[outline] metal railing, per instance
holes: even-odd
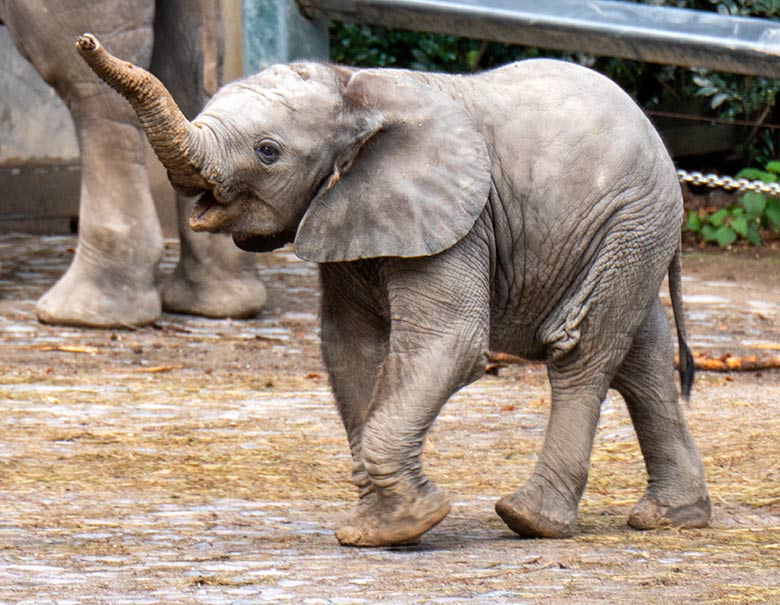
[[[605,0],[557,0],[544,2],[537,0],[297,0],[305,16],[422,31],[428,31],[507,43],[617,57],[656,63],[707,68],[714,70],[769,77],[780,77],[780,24],[766,19],[735,17],[700,11]]]

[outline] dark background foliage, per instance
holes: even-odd
[[[780,156],[780,130],[773,125],[780,124],[780,111],[776,103],[778,80],[651,64],[609,57],[601,57],[494,43],[439,34],[392,30],[380,27],[332,23],[330,29],[331,57],[335,62],[370,67],[396,67],[457,73],[478,71],[517,60],[541,56],[555,57],[589,66],[609,76],[627,90],[650,115],[684,114],[706,120],[738,124],[739,132],[735,146],[717,157],[698,158],[701,168],[719,167],[732,172],[744,166],[763,166]],[[643,0],[645,4],[664,5],[736,15],[780,19],[780,0]]]

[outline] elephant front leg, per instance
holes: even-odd
[[[155,272],[163,250],[162,235],[150,190],[144,156],[145,140],[131,108],[116,94],[100,82],[78,58],[73,49],[73,42],[89,23],[90,30],[102,36],[107,45],[145,65],[151,45],[151,22],[154,8],[152,0],[127,0],[122,2],[66,3],[47,0],[0,1],[0,13],[7,30],[19,49],[68,107],[73,117],[81,151],[81,178],[78,245],[74,259],[67,271],[36,304],[36,314],[41,321],[52,324],[100,327],[124,327],[154,323],[161,311],[161,301],[155,282]]]
[[[374,391],[370,415],[363,430],[359,453],[362,457],[362,468],[357,476],[362,481],[369,481],[355,515],[337,531],[336,536],[341,544],[355,546],[377,546],[416,543],[421,535],[442,521],[451,508],[445,493],[423,474],[421,458],[425,436],[443,405],[455,391],[483,374],[487,357],[484,323],[455,320],[447,323],[448,333],[423,329],[395,320],[390,339],[390,350],[379,371]],[[416,320],[426,323],[418,314]]]
[[[189,228],[188,221],[194,200],[177,194],[177,205],[180,242],[180,259],[174,271],[161,285],[162,306],[166,311],[210,317],[246,318],[255,316],[266,303],[266,290],[256,271],[256,254],[244,252],[237,248],[229,236],[222,234],[196,233]]]
[[[483,373],[486,361],[485,348],[480,346],[481,338],[467,339],[459,335],[410,346],[398,346],[396,339],[387,358],[382,365],[374,393],[373,409],[364,430],[361,444],[363,465],[372,490],[372,497],[336,534],[341,544],[357,546],[379,546],[415,542],[424,533],[442,521],[451,508],[445,493],[423,474],[421,458],[425,436],[444,403],[459,388]]]
[[[321,265],[322,287],[321,314],[322,324],[321,331],[322,353],[340,416],[345,427],[352,456],[352,480],[358,490],[359,500],[356,515],[373,510],[377,503],[377,497],[364,465],[362,454],[363,431],[368,417],[379,366],[387,355],[389,343],[389,321],[385,304],[382,300],[382,286],[368,275],[339,264]]]
[[[449,381],[423,375],[418,368],[439,366],[447,359],[418,355],[406,358],[392,351],[382,366],[375,394],[375,407],[362,433],[362,439],[355,449],[360,457],[357,468],[356,483],[361,487],[361,500],[353,516],[337,531],[336,536],[341,544],[355,546],[378,546],[417,542],[422,534],[440,522],[450,510],[449,500],[443,491],[436,487],[422,472],[421,459],[424,437],[441,407],[454,389]]]

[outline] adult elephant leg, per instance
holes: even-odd
[[[479,251],[468,258],[456,250],[428,259],[388,262],[393,265],[387,273],[391,320],[388,354],[380,366],[373,392],[370,413],[363,432],[361,447],[363,464],[375,496],[365,505],[359,505],[354,515],[336,532],[340,544],[358,546],[379,546],[413,542],[443,519],[451,508],[447,496],[423,474],[421,460],[424,438],[442,406],[456,390],[483,374],[487,358],[488,306],[487,270],[479,271]],[[470,260],[473,264],[461,263],[461,259]]]
[[[648,486],[646,492],[629,517],[629,525],[637,529],[650,529],[662,526],[705,527],[709,521],[711,509],[700,455],[687,429],[674,380],[672,336],[660,302],[656,300],[647,318],[634,339],[633,345],[613,381],[613,387],[619,391],[625,400],[637,434],[648,474]]]
[[[174,271],[162,282],[161,289],[163,308],[167,311],[212,317],[246,318],[255,316],[266,303],[266,289],[256,274],[256,254],[243,252],[235,246],[230,236],[221,234],[196,233],[189,228],[187,222],[194,200],[177,194],[177,207],[180,242],[180,258]]]
[[[177,195],[178,227],[181,245],[179,261],[174,271],[164,282],[161,289],[164,310],[205,316],[242,318],[256,315],[266,303],[266,291],[256,272],[256,255],[238,249],[230,238],[220,234],[194,233],[186,223],[194,200]],[[188,119],[194,118],[218,87],[222,61],[222,46],[220,42],[220,3],[213,0],[167,0],[156,2],[154,30],[155,38],[151,69],[164,83]]]
[[[2,18],[18,48],[64,101],[73,115],[82,155],[79,239],[74,259],[64,276],[38,302],[36,310],[39,319],[49,323],[104,327],[117,327],[150,323],[159,316],[161,303],[154,282],[155,269],[162,252],[162,237],[150,192],[144,158],[144,136],[131,110],[122,98],[99,81],[79,58],[73,47],[74,39],[88,27],[119,54],[139,65],[148,65],[151,46],[153,5],[150,0],[134,0],[101,3],[98,7],[74,0],[8,0],[0,5]]]
[[[93,95],[70,103],[79,136],[82,159],[82,176],[80,198],[79,238],[74,260],[62,278],[37,302],[36,315],[45,323],[100,327],[138,326],[154,322],[161,314],[161,301],[155,282],[155,271],[162,254],[162,235],[149,187],[144,155],[144,138],[135,120],[121,99],[110,90],[98,90]]]
[[[383,287],[370,273],[356,268],[354,263],[348,264],[321,264],[322,299],[321,308],[322,322],[321,347],[339,412],[346,430],[353,460],[352,479],[359,492],[359,507],[373,507],[376,503],[376,494],[364,467],[361,447],[364,427],[367,420],[379,366],[387,355],[390,325],[386,307],[382,301]]]

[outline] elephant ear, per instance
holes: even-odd
[[[304,259],[319,262],[338,262],[385,256],[412,257],[433,255],[451,247],[468,233],[485,206],[490,188],[490,167],[486,144],[467,111],[447,95],[421,82],[408,73],[391,71],[364,71],[353,74],[345,86],[344,97],[351,120],[362,133],[358,135],[342,167],[338,164],[328,183],[314,199],[299,225],[295,241],[296,254]]]

